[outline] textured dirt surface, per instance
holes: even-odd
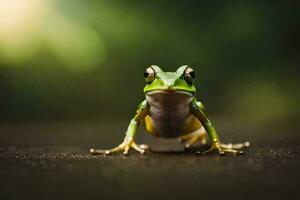
[[[118,155],[106,156],[102,155],[94,156],[87,153],[86,149],[66,147],[45,147],[33,148],[1,147],[0,152],[1,199],[124,199],[161,199],[172,198],[177,199],[200,198],[222,198],[244,199],[265,198],[280,199],[293,197],[298,194],[300,175],[300,150],[299,145],[295,143],[289,147],[276,147],[268,148],[254,147],[250,148],[242,155],[236,156],[230,155],[220,156],[216,154],[204,155],[198,155],[191,152],[176,151],[168,152],[162,152],[158,151],[142,155],[133,152],[128,156]]]
[[[176,140],[164,140],[145,134],[141,128],[136,142],[150,144],[154,152],[143,155],[133,152],[128,156],[120,155],[104,156],[106,155],[93,156],[88,153],[88,149],[92,147],[109,148],[121,142],[128,122],[104,121],[94,123],[64,122],[13,124],[0,124],[0,199],[6,200],[15,199],[48,200],[67,199],[75,200],[90,199],[163,199],[240,199],[284,199],[295,198],[299,195],[300,169],[300,142],[297,129],[287,129],[280,125],[263,126],[275,131],[271,132],[260,128],[239,126],[227,127],[232,123],[225,123],[222,119],[217,122],[223,142],[241,142],[250,139],[251,145],[243,155],[230,155],[220,156],[216,154],[198,155],[193,152],[202,148],[196,147],[190,151],[184,153],[183,146]]]

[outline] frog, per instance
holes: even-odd
[[[206,150],[201,152],[202,155],[211,152],[215,152],[223,155],[227,153],[242,154],[245,147],[249,147],[251,143],[247,142],[233,144],[229,143],[227,144],[221,143],[215,128],[205,113],[206,109],[203,103],[196,98],[195,73],[194,69],[186,65],[181,66],[174,72],[166,72],[156,65],[152,65],[144,70],[144,76],[146,84],[143,90],[145,98],[138,106],[134,115],[129,124],[123,141],[117,146],[111,149],[90,149],[90,154],[103,154],[108,155],[114,153],[122,153],[127,156],[131,148],[142,154],[150,150],[149,145],[143,144],[138,145],[135,141],[136,133],[142,122],[144,122],[146,131],[150,134],[159,138],[177,138],[183,144],[185,149],[188,149],[197,142],[199,142],[204,145],[210,139],[210,145]]]

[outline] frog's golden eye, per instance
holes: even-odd
[[[144,72],[144,76],[147,83],[151,83],[155,78],[155,74],[156,76],[155,72],[152,67],[148,67]]]
[[[184,71],[184,78],[187,83],[192,84],[194,80],[195,76],[195,73],[193,69],[189,67],[187,67]]]

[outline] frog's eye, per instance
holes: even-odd
[[[195,77],[195,73],[193,69],[189,67],[187,67],[184,71],[184,79],[187,83],[192,84]]]
[[[152,67],[148,67],[148,69],[147,67],[144,73],[144,76],[147,83],[151,83],[155,78],[155,72]]]

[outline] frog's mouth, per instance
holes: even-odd
[[[190,92],[182,90],[176,90],[168,89],[164,90],[163,89],[159,90],[154,90],[146,92],[146,95],[152,96],[161,94],[166,95],[181,95],[192,96],[190,97],[194,96],[194,93],[192,92]]]
[[[188,105],[192,100],[194,96],[192,93],[186,91],[176,90],[154,90],[146,93],[146,98],[148,102],[152,105],[156,107],[162,107],[160,106],[174,108],[180,106]]]

